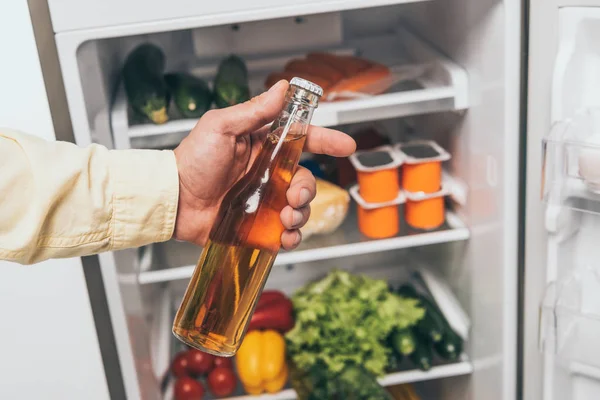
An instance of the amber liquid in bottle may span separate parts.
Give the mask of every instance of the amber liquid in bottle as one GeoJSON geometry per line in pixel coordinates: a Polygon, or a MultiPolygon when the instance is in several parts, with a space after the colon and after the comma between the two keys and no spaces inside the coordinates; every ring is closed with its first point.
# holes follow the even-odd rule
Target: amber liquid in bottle
{"type": "MultiPolygon", "coordinates": [[[[256,304],[280,247],[281,236],[284,230],[280,217],[281,210],[287,205],[286,192],[303,150],[308,125],[314,105],[290,102],[274,122],[258,156],[248,173],[234,185],[225,197],[205,248],[196,267],[174,322],[173,334],[188,345],[219,356],[233,356],[239,347],[256,304]]],[[[293,96],[298,89],[291,86],[287,96],[293,96]]]]}

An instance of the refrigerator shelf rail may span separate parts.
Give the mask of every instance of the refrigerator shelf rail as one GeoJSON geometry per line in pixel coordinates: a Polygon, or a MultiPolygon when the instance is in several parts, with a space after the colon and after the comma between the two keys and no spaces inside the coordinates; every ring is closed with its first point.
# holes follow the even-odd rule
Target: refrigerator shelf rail
{"type": "MultiPolygon", "coordinates": [[[[469,107],[468,92],[468,76],[466,71],[430,45],[412,31],[401,25],[394,33],[383,36],[370,37],[352,41],[335,48],[318,49],[345,54],[356,54],[390,66],[392,70],[407,77],[384,94],[337,102],[321,103],[315,113],[312,124],[323,126],[332,126],[444,111],[464,110],[469,107]],[[423,72],[414,74],[418,70],[423,72]]],[[[197,119],[179,119],[173,118],[163,125],[135,122],[128,104],[122,83],[111,110],[111,127],[116,148],[154,148],[174,146],[195,126],[197,119]]],[[[303,57],[302,53],[290,53],[246,58],[250,79],[250,88],[253,95],[261,93],[264,89],[263,83],[268,73],[282,69],[286,62],[295,57],[303,57]]],[[[215,76],[219,59],[203,60],[192,59],[184,62],[179,69],[184,70],[210,81],[215,76]]]]}
{"type": "MultiPolygon", "coordinates": [[[[394,237],[383,239],[368,239],[359,232],[355,204],[351,202],[348,214],[341,226],[334,232],[328,235],[316,235],[303,242],[295,251],[280,251],[275,261],[275,266],[282,266],[368,254],[450,242],[464,241],[470,239],[470,232],[468,226],[459,215],[452,211],[446,211],[445,223],[439,228],[428,231],[417,230],[406,225],[401,217],[399,234],[394,237]]],[[[137,280],[141,285],[187,279],[191,277],[201,252],[199,247],[185,243],[170,242],[148,246],[141,252],[137,280]],[[154,256],[147,256],[148,251],[159,253],[154,256]]],[[[467,201],[468,187],[459,179],[444,171],[443,180],[449,191],[449,195],[453,202],[464,207],[467,201]]],[[[132,275],[129,279],[137,279],[132,275]]]]}
{"type": "MultiPolygon", "coordinates": [[[[324,236],[317,236],[308,240],[297,249],[289,252],[280,252],[275,261],[275,266],[279,266],[367,254],[406,248],[458,241],[463,241],[469,239],[470,234],[469,230],[462,220],[453,212],[446,212],[446,223],[439,229],[426,232],[410,231],[406,225],[401,226],[401,234],[393,238],[374,240],[367,239],[360,234],[357,228],[356,217],[353,206],[351,206],[349,215],[339,229],[330,235],[324,236]]],[[[139,285],[150,284],[191,278],[196,264],[160,269],[140,271],[138,278],[139,285]]],[[[201,251],[198,247],[190,245],[181,245],[187,248],[175,252],[166,250],[167,255],[177,254],[177,258],[191,258],[183,256],[182,252],[193,253],[192,259],[198,258],[201,251]]]]}

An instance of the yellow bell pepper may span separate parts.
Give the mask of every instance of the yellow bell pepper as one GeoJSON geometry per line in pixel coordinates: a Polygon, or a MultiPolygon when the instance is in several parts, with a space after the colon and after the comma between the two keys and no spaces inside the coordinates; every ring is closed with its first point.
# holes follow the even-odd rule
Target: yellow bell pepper
{"type": "Polygon", "coordinates": [[[283,336],[279,333],[273,330],[267,330],[265,331],[251,331],[247,333],[241,346],[237,353],[236,360],[236,366],[239,378],[243,384],[246,391],[250,394],[256,395],[264,392],[273,393],[279,392],[286,384],[288,377],[288,371],[285,359],[285,342],[283,336]]]}

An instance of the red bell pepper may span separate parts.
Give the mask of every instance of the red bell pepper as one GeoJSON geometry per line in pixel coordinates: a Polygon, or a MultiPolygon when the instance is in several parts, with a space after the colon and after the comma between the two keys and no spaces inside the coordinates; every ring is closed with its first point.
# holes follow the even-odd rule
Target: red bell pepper
{"type": "Polygon", "coordinates": [[[256,308],[249,325],[248,331],[257,330],[265,330],[270,329],[275,330],[283,334],[292,329],[295,323],[293,316],[293,305],[290,299],[285,296],[282,292],[270,290],[263,292],[257,304],[256,308]]]}

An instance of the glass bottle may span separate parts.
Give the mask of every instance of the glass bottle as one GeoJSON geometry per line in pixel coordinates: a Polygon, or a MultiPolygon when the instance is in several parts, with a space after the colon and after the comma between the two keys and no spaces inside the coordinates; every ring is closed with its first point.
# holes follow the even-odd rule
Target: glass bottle
{"type": "Polygon", "coordinates": [[[292,78],[283,109],[274,121],[258,155],[250,170],[229,191],[225,196],[205,247],[196,267],[174,321],[173,332],[176,337],[190,346],[218,356],[233,356],[240,346],[256,304],[280,247],[280,241],[284,228],[280,220],[280,213],[287,204],[286,194],[302,153],[309,125],[314,111],[323,92],[321,88],[311,82],[298,78],[292,78]]]}

